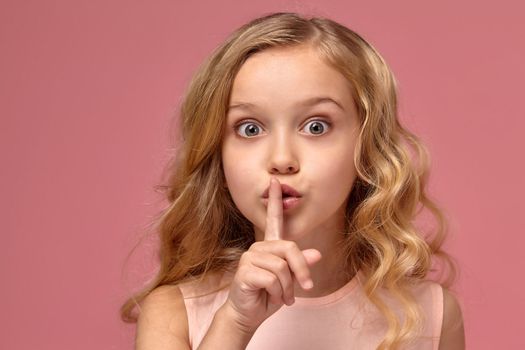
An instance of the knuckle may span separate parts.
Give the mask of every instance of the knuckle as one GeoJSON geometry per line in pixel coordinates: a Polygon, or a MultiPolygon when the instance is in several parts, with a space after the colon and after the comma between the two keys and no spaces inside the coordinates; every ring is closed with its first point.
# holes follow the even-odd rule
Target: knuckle
{"type": "Polygon", "coordinates": [[[238,275],[243,277],[247,275],[250,268],[246,265],[242,264],[244,265],[239,265],[238,270],[237,268],[237,273],[238,275]]]}
{"type": "Polygon", "coordinates": [[[261,244],[264,242],[258,241],[255,242],[250,246],[249,251],[259,251],[261,248],[261,244]]]}
{"type": "Polygon", "coordinates": [[[293,250],[298,249],[298,247],[296,243],[297,242],[291,241],[284,241],[285,247],[288,250],[293,250]]]}
{"type": "Polygon", "coordinates": [[[277,264],[277,269],[281,272],[286,272],[287,269],[288,271],[288,266],[287,262],[281,259],[277,264]]]}
{"type": "Polygon", "coordinates": [[[243,280],[244,280],[253,284],[253,283],[258,284],[257,280],[258,281],[259,280],[258,276],[258,272],[251,268],[246,268],[245,271],[243,280]]]}
{"type": "Polygon", "coordinates": [[[251,260],[250,259],[251,252],[247,251],[243,253],[242,253],[240,258],[239,260],[239,264],[242,265],[251,260]]]}
{"type": "Polygon", "coordinates": [[[271,285],[276,285],[278,282],[278,278],[274,275],[273,274],[268,276],[268,283],[271,285]]]}

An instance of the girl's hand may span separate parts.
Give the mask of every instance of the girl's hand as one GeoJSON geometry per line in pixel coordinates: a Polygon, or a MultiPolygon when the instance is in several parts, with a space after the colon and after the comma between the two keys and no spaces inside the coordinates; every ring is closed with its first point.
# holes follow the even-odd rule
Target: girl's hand
{"type": "Polygon", "coordinates": [[[228,298],[223,307],[227,307],[227,312],[242,332],[253,333],[259,327],[262,322],[281,308],[283,304],[292,305],[294,301],[294,280],[298,280],[303,289],[310,289],[313,285],[310,276],[309,266],[313,265],[321,259],[321,253],[315,249],[300,250],[295,242],[282,240],[283,214],[282,191],[278,179],[271,178],[270,184],[265,233],[264,241],[255,242],[241,257],[230,289],[228,298]]]}

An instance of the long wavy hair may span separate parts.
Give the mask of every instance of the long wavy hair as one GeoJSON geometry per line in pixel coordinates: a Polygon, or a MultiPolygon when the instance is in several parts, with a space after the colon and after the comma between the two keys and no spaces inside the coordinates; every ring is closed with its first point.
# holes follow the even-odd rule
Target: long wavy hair
{"type": "Polygon", "coordinates": [[[160,267],[155,277],[140,291],[129,297],[121,307],[120,314],[123,322],[137,322],[135,309],[150,292],[161,285],[172,285],[204,277],[213,272],[235,271],[240,256],[254,241],[253,225],[239,212],[226,187],[221,158],[221,147],[228,103],[234,79],[242,64],[253,54],[269,48],[308,45],[315,48],[324,61],[345,76],[354,88],[352,94],[357,105],[360,127],[354,158],[357,176],[348,200],[344,246],[345,269],[355,272],[361,270],[366,278],[363,290],[385,317],[388,327],[379,349],[396,348],[416,337],[422,325],[423,315],[408,287],[429,277],[432,271],[441,271],[439,283],[446,287],[451,286],[456,276],[456,263],[441,247],[448,230],[444,212],[425,192],[430,166],[428,151],[419,138],[401,125],[398,119],[396,81],[391,71],[379,53],[357,33],[330,19],[319,17],[307,17],[294,13],[273,13],[253,20],[233,32],[224,43],[215,49],[193,76],[182,102],[177,127],[177,145],[165,169],[162,184],[158,186],[164,194],[168,204],[151,222],[160,239],[160,267]],[[380,296],[378,290],[384,286],[400,303],[405,316],[400,319],[380,296]],[[424,208],[435,218],[435,230],[417,229],[415,219],[424,208]]]}

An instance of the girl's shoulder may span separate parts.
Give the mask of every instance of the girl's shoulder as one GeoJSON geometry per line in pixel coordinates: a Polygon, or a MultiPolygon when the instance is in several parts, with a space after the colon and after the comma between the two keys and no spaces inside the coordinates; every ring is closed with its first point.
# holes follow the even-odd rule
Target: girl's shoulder
{"type": "MultiPolygon", "coordinates": [[[[416,303],[424,314],[428,316],[432,320],[434,331],[438,331],[441,327],[443,319],[444,303],[444,289],[441,284],[431,280],[419,280],[415,281],[412,281],[404,286],[409,295],[402,292],[407,301],[411,299],[411,303],[416,303]]],[[[394,293],[386,288],[384,286],[378,290],[378,293],[381,297],[394,312],[398,312],[401,314],[404,309],[404,305],[399,298],[398,292],[394,293]]]]}
{"type": "Polygon", "coordinates": [[[437,282],[430,280],[419,280],[407,286],[417,300],[419,298],[431,297],[435,301],[443,301],[443,287],[437,282]]]}
{"type": "Polygon", "coordinates": [[[188,333],[188,320],[185,306],[182,294],[177,285],[163,285],[152,290],[140,304],[137,323],[136,338],[136,349],[157,348],[164,346],[168,346],[179,349],[190,349],[188,333]]]}
{"type": "Polygon", "coordinates": [[[416,300],[423,308],[426,314],[432,318],[434,322],[434,335],[438,336],[439,342],[439,349],[450,349],[454,348],[465,349],[464,329],[461,302],[459,296],[453,291],[432,280],[424,280],[411,286],[410,289],[416,300]]]}
{"type": "Polygon", "coordinates": [[[455,294],[447,289],[443,287],[443,318],[441,336],[440,349],[447,349],[456,348],[465,349],[465,338],[463,318],[460,302],[455,294]]]}
{"type": "Polygon", "coordinates": [[[195,340],[195,336],[202,338],[201,329],[203,324],[208,325],[214,312],[220,306],[225,290],[227,294],[226,284],[231,277],[231,273],[214,272],[184,282],[160,286],[151,291],[141,303],[139,317],[137,323],[137,349],[148,348],[156,348],[167,345],[179,349],[190,349],[195,340]]]}

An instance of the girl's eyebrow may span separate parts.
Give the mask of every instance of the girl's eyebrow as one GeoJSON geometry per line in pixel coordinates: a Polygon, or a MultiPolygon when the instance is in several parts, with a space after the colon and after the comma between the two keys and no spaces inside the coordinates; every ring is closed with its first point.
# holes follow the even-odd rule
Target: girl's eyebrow
{"type": "MultiPolygon", "coordinates": [[[[296,107],[300,107],[313,106],[318,104],[327,103],[334,104],[343,111],[345,110],[341,103],[330,97],[326,96],[314,96],[316,97],[311,97],[295,104],[296,107]]],[[[229,112],[234,109],[237,109],[253,111],[259,109],[255,104],[247,102],[235,102],[229,106],[227,112],[229,112]]]]}

